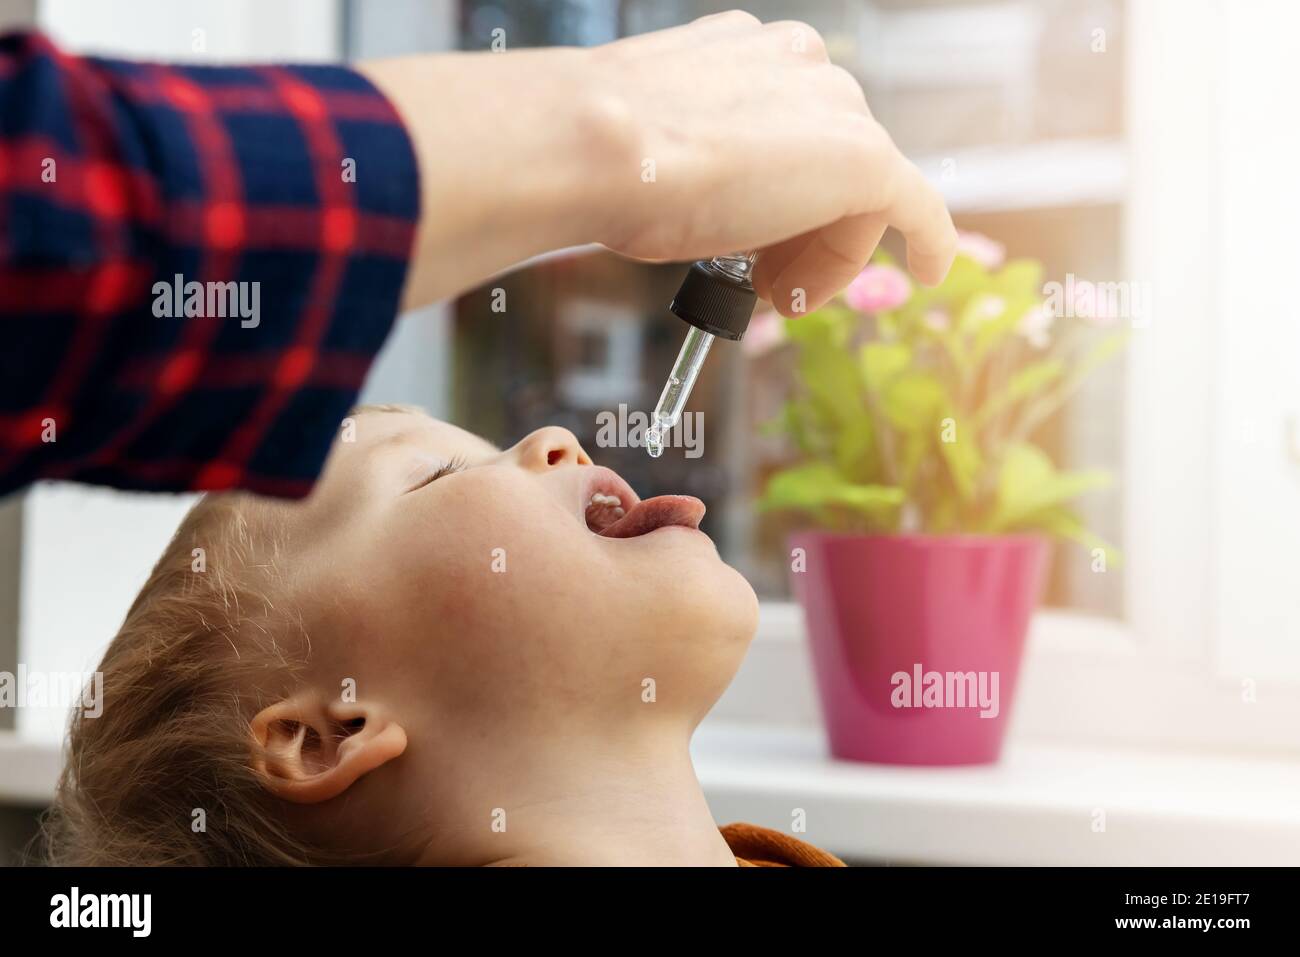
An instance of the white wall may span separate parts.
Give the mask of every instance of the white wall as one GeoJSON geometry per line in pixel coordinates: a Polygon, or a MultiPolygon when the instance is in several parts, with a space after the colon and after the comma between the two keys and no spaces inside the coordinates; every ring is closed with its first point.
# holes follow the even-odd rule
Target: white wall
{"type": "Polygon", "coordinates": [[[337,60],[341,47],[341,14],[337,0],[158,0],[41,0],[38,6],[38,25],[56,40],[74,51],[132,58],[211,63],[278,60],[321,61],[337,60]],[[195,50],[195,31],[202,30],[203,51],[195,50]]]}
{"type": "MultiPolygon", "coordinates": [[[[23,552],[19,629],[19,660],[31,670],[53,673],[92,672],[141,586],[195,496],[135,495],[68,484],[50,484],[29,491],[24,504],[23,552]]],[[[63,732],[67,715],[62,710],[25,707],[17,710],[17,729],[27,735],[59,737],[63,732]]]]}

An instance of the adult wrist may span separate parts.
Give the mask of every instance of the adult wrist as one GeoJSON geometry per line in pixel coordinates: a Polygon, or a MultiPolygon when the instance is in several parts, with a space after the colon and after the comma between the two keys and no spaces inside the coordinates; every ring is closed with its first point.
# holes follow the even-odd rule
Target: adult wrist
{"type": "Polygon", "coordinates": [[[622,234],[629,228],[629,207],[637,200],[636,187],[642,185],[642,137],[639,125],[625,98],[619,94],[601,48],[571,52],[580,54],[572,75],[572,99],[566,111],[580,143],[573,159],[579,181],[577,206],[582,224],[582,234],[574,242],[619,245],[622,234]]]}
{"type": "Polygon", "coordinates": [[[441,54],[362,63],[358,67],[388,98],[402,118],[420,163],[421,219],[404,308],[412,308],[459,291],[533,255],[565,246],[607,241],[613,227],[627,212],[619,206],[625,183],[638,183],[638,147],[635,126],[621,101],[607,91],[598,58],[581,49],[557,48],[506,53],[441,54]]]}

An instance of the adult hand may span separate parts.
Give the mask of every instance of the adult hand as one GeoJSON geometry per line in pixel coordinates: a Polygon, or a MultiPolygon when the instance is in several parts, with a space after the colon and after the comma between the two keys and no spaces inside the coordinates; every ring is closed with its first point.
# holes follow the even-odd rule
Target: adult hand
{"type": "Polygon", "coordinates": [[[595,241],[639,260],[688,260],[745,249],[761,249],[753,280],[760,294],[787,315],[815,308],[848,283],[867,262],[888,225],[899,229],[907,239],[909,268],[922,283],[938,283],[955,255],[956,233],[941,197],[872,117],[859,83],[846,70],[829,63],[822,38],[809,25],[793,22],[762,24],[748,13],[732,12],[597,47],[403,58],[360,66],[402,112],[417,148],[423,175],[423,219],[405,302],[411,306],[459,291],[530,255],[562,246],[595,241]]]}

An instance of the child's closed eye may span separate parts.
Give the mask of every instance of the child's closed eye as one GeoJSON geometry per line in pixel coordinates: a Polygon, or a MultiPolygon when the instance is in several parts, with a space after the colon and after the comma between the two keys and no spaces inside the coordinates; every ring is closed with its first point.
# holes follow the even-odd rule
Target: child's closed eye
{"type": "Polygon", "coordinates": [[[405,491],[408,493],[413,492],[427,486],[438,479],[455,472],[461,471],[465,466],[464,458],[457,456],[439,466],[430,473],[420,479],[405,491]]]}

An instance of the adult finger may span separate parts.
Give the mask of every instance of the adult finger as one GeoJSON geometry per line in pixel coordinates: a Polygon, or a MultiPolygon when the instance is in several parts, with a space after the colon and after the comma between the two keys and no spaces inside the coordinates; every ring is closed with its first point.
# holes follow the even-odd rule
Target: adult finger
{"type": "Polygon", "coordinates": [[[957,234],[950,215],[940,194],[914,164],[899,154],[893,194],[884,213],[888,224],[898,229],[906,239],[909,271],[921,282],[927,285],[936,285],[946,276],[956,253],[957,234]]]}
{"type": "Polygon", "coordinates": [[[755,263],[752,275],[752,283],[756,291],[761,298],[771,302],[773,282],[808,244],[817,230],[813,230],[774,244],[761,250],[755,263]]]}
{"type": "Polygon", "coordinates": [[[780,313],[787,316],[797,316],[821,306],[856,277],[871,257],[879,243],[887,226],[886,217],[878,212],[847,217],[813,232],[805,245],[785,266],[772,282],[768,298],[780,313]]]}

